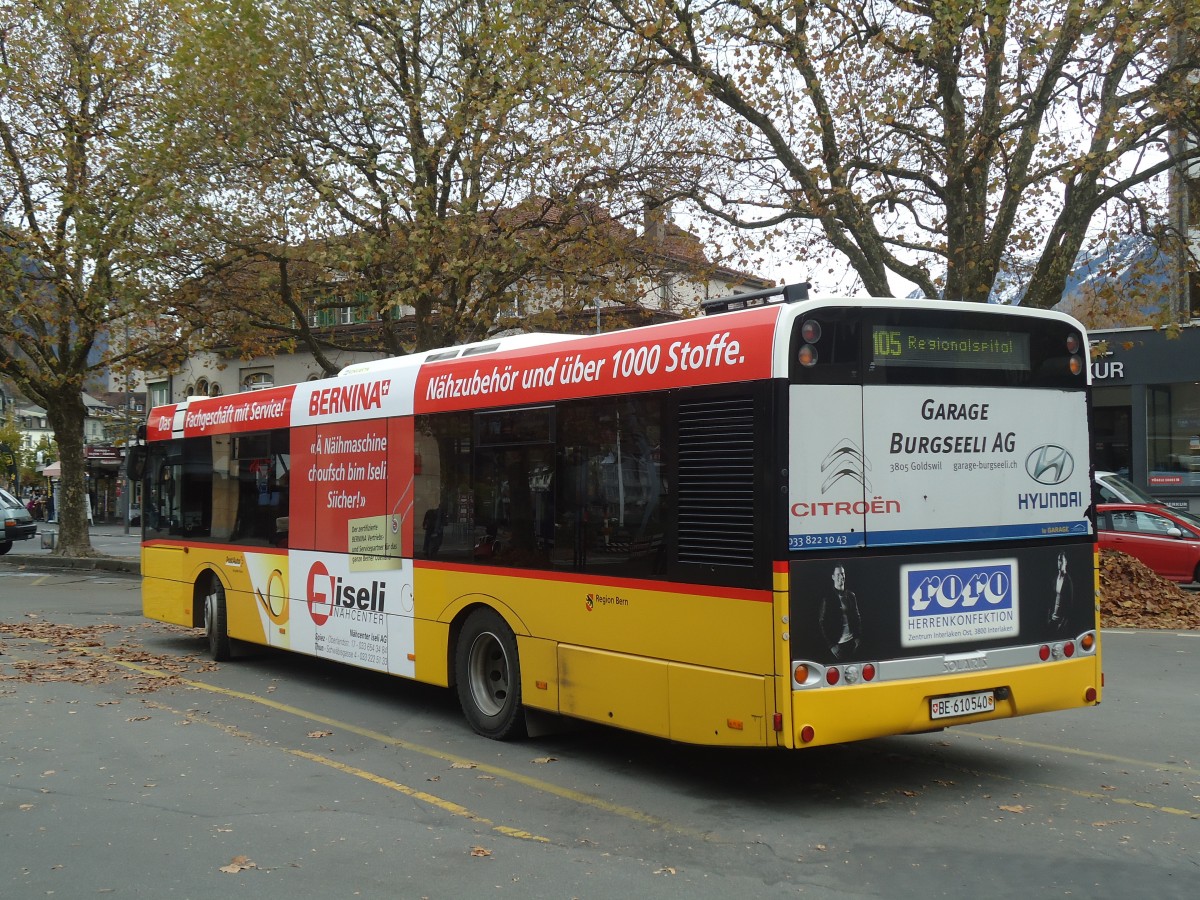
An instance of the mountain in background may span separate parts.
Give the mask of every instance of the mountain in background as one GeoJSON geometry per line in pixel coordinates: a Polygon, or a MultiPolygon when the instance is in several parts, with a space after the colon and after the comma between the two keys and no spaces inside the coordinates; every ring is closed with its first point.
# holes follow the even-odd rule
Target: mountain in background
{"type": "MultiPolygon", "coordinates": [[[[1110,244],[1098,245],[1079,254],[1074,268],[1068,277],[1062,299],[1054,308],[1080,319],[1089,328],[1114,327],[1155,323],[1161,319],[1164,306],[1170,302],[1172,261],[1146,235],[1129,235],[1110,244]]],[[[1006,260],[989,296],[989,303],[1019,305],[1023,298],[1026,284],[1035,263],[1013,257],[1006,260]]],[[[915,291],[910,297],[921,297],[915,291]]]]}

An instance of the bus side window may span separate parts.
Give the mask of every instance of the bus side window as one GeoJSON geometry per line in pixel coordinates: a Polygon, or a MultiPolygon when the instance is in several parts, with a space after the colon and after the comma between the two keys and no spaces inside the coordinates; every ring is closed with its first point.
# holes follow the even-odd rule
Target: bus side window
{"type": "Polygon", "coordinates": [[[564,405],[557,459],[556,513],[553,558],[554,565],[589,571],[616,571],[642,577],[662,574],[664,546],[664,506],[669,498],[661,458],[662,399],[656,395],[581,402],[564,405]]]}
{"type": "Polygon", "coordinates": [[[147,493],[144,504],[143,512],[146,534],[151,535],[179,534],[180,497],[182,468],[180,442],[171,441],[149,445],[146,450],[145,472],[147,493]]]}

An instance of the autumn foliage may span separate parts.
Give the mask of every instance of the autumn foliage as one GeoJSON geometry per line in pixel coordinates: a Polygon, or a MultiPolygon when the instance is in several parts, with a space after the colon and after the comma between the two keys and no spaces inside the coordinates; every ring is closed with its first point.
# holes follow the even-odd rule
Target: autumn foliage
{"type": "Polygon", "coordinates": [[[1100,608],[1103,627],[1157,628],[1168,629],[1200,629],[1200,594],[1188,592],[1159,576],[1137,559],[1119,552],[1104,550],[1100,557],[1100,608]]]}

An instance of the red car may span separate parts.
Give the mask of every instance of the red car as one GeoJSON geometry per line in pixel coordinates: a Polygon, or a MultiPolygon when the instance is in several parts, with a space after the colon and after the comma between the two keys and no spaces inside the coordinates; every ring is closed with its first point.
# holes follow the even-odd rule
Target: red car
{"type": "Polygon", "coordinates": [[[1190,513],[1162,506],[1143,504],[1099,504],[1096,508],[1098,539],[1101,548],[1120,551],[1138,559],[1159,575],[1174,582],[1186,583],[1200,581],[1200,519],[1190,513]]]}

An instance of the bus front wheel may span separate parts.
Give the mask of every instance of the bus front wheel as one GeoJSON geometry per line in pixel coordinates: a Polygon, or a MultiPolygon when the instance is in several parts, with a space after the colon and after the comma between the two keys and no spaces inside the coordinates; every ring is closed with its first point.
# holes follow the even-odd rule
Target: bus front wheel
{"type": "Polygon", "coordinates": [[[216,577],[211,577],[203,599],[204,625],[211,657],[217,661],[225,661],[231,657],[231,644],[228,632],[227,610],[225,593],[222,585],[216,577]]]}
{"type": "Polygon", "coordinates": [[[520,669],[515,635],[501,616],[492,609],[482,608],[471,613],[464,624],[456,646],[455,669],[457,690],[461,706],[468,723],[478,734],[501,741],[524,734],[524,713],[521,701],[520,669]]]}

